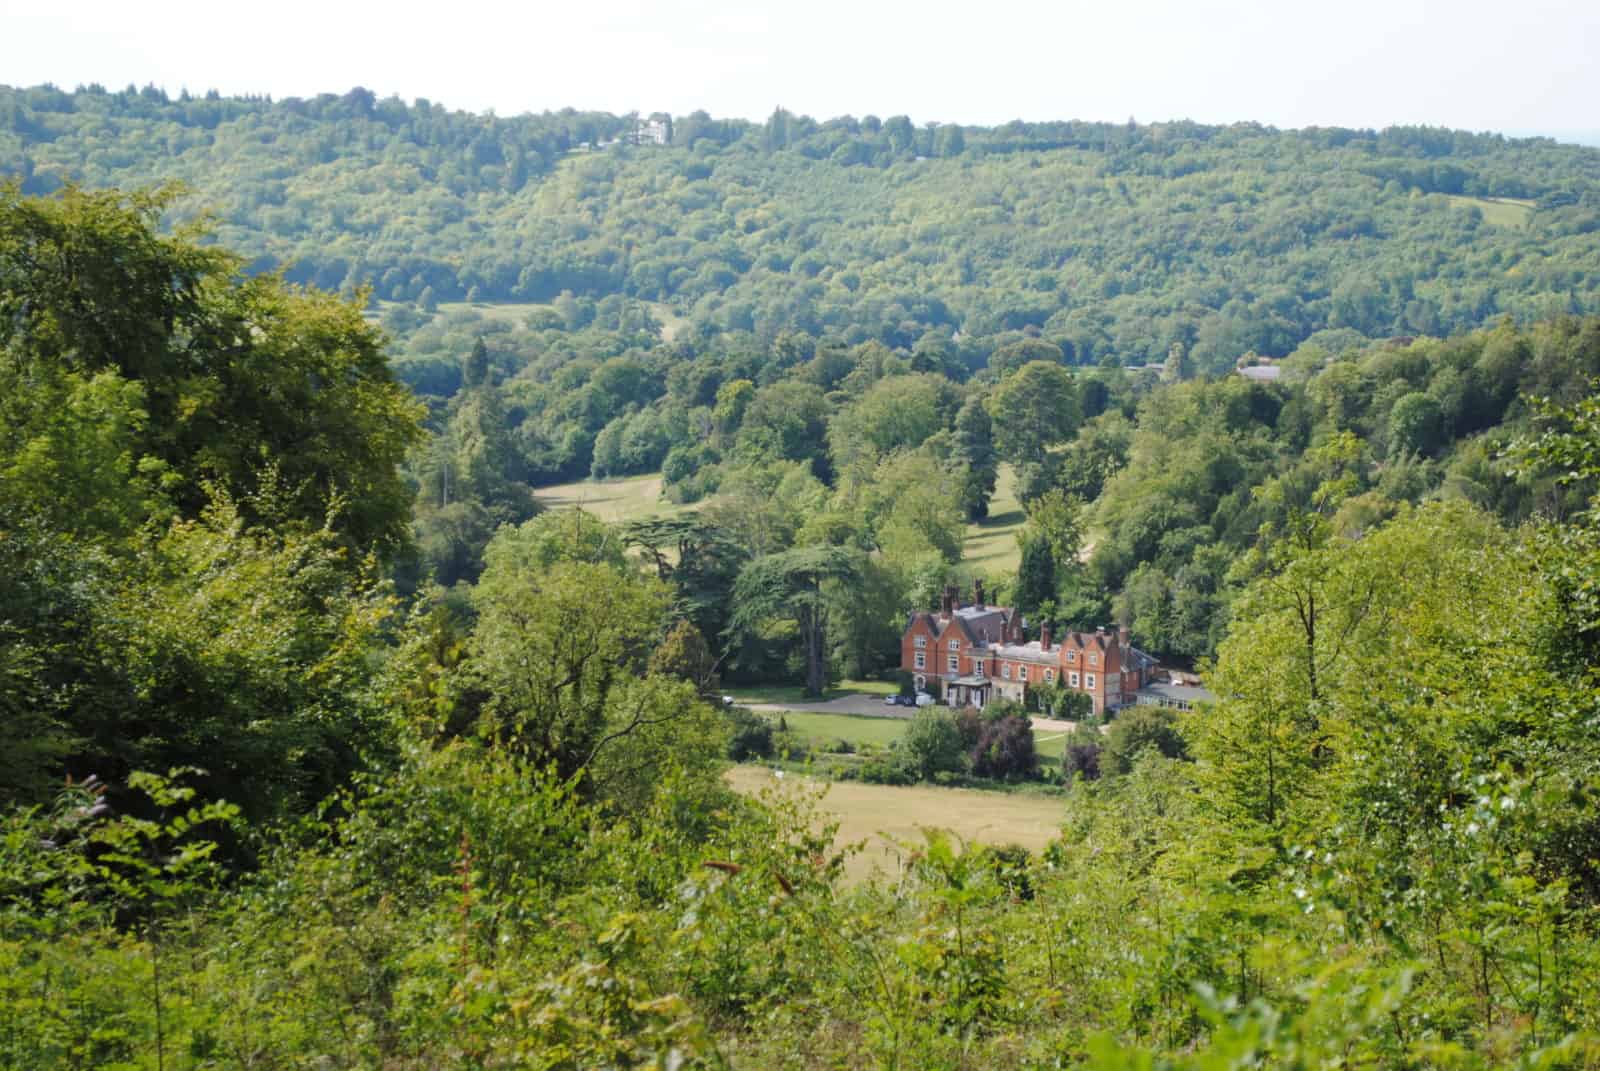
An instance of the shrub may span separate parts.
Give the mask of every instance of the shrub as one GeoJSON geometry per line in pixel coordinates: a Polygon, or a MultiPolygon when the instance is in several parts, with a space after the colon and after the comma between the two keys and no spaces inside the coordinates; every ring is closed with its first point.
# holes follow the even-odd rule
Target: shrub
{"type": "Polygon", "coordinates": [[[986,724],[971,755],[971,768],[977,776],[1009,780],[1019,780],[1038,776],[1038,760],[1034,739],[1029,721],[1024,717],[1012,713],[986,724]]]}
{"type": "Polygon", "coordinates": [[[1066,739],[1062,760],[1062,773],[1068,781],[1075,778],[1087,781],[1097,780],[1101,775],[1102,756],[1106,745],[1105,736],[1096,729],[1086,726],[1081,726],[1066,739]]]}
{"type": "Polygon", "coordinates": [[[1112,725],[1103,754],[1102,772],[1124,774],[1131,770],[1140,752],[1152,747],[1171,760],[1188,758],[1186,741],[1177,727],[1177,717],[1172,711],[1155,706],[1141,705],[1121,713],[1112,725]]]}
{"type": "Polygon", "coordinates": [[[744,761],[754,758],[770,758],[773,753],[773,729],[771,723],[764,718],[743,707],[728,708],[725,715],[730,725],[730,731],[726,748],[727,757],[734,761],[744,761]]]}
{"type": "Polygon", "coordinates": [[[905,757],[906,763],[921,780],[932,780],[935,774],[941,771],[959,772],[966,768],[966,759],[955,715],[947,709],[939,707],[926,707],[918,710],[909,723],[904,733],[895,743],[895,749],[905,757]]]}

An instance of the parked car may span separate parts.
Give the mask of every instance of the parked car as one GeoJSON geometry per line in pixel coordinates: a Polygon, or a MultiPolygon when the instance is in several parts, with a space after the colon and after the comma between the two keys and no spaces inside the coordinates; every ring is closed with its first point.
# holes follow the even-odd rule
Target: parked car
{"type": "Polygon", "coordinates": [[[910,696],[896,694],[885,697],[883,704],[893,706],[915,706],[915,699],[910,696]]]}
{"type": "Polygon", "coordinates": [[[915,706],[920,707],[931,705],[935,702],[934,698],[928,693],[924,692],[918,692],[913,702],[915,706]]]}

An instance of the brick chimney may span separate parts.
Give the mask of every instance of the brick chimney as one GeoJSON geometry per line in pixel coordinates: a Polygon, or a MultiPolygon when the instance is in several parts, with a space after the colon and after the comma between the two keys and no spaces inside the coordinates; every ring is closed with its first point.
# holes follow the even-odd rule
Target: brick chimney
{"type": "Polygon", "coordinates": [[[943,616],[949,617],[954,609],[954,604],[955,600],[954,589],[952,585],[947,584],[941,595],[940,609],[943,616]]]}
{"type": "Polygon", "coordinates": [[[1048,651],[1051,649],[1052,637],[1052,629],[1051,624],[1047,621],[1041,625],[1040,642],[1041,651],[1048,651]]]}
{"type": "Polygon", "coordinates": [[[981,579],[975,579],[973,587],[974,589],[974,604],[976,609],[980,611],[984,610],[985,596],[983,582],[981,579]]]}

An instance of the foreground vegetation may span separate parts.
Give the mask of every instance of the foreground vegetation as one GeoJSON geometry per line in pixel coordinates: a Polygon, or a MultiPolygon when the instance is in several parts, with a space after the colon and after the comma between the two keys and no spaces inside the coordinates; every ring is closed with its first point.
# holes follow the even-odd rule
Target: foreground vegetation
{"type": "MultiPolygon", "coordinates": [[[[162,198],[79,191],[37,200],[9,186],[0,200],[0,1064],[21,1067],[1172,1067],[1586,1067],[1600,1062],[1600,400],[1600,322],[1568,320],[1409,343],[1299,352],[1282,383],[1078,371],[1025,345],[974,381],[918,369],[915,352],[772,349],[717,385],[669,372],[674,397],[701,397],[721,486],[704,512],[618,527],[580,510],[537,511],[488,347],[462,353],[460,395],[431,416],[400,387],[362,310],[157,228],[162,198]],[[922,831],[894,880],[844,882],[851,858],[806,795],[732,792],[724,759],[748,726],[705,700],[726,671],[801,679],[812,693],[892,651],[904,614],[958,573],[966,491],[985,501],[997,452],[1014,462],[1029,518],[1011,593],[1032,612],[1072,621],[1112,590],[1140,635],[1213,653],[1214,709],[1108,736],[1093,758],[1068,741],[1059,837],[1013,849],[922,831]],[[440,533],[482,522],[488,532],[453,544],[440,533]],[[1104,533],[1082,563],[1082,530],[1104,533]],[[427,560],[459,568],[446,587],[427,560]]],[[[893,770],[923,777],[1041,765],[1025,722],[1003,708],[990,717],[919,711],[893,770]]],[[[543,393],[545,404],[599,404],[596,381],[626,393],[667,387],[635,356],[543,393]]]]}

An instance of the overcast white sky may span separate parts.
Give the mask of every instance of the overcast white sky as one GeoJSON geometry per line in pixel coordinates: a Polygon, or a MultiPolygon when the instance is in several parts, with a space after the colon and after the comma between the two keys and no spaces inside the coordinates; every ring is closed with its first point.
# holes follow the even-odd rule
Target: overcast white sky
{"type": "Polygon", "coordinates": [[[913,120],[991,124],[1017,118],[1256,120],[1280,126],[1417,123],[1600,140],[1600,0],[1276,0],[962,0],[805,0],[783,3],[712,0],[588,0],[492,4],[469,0],[374,4],[295,0],[272,3],[0,0],[0,84],[142,85],[286,96],[345,91],[353,86],[506,115],[569,106],[616,111],[691,111],[763,119],[777,104],[814,117],[909,114],[913,120]]]}

